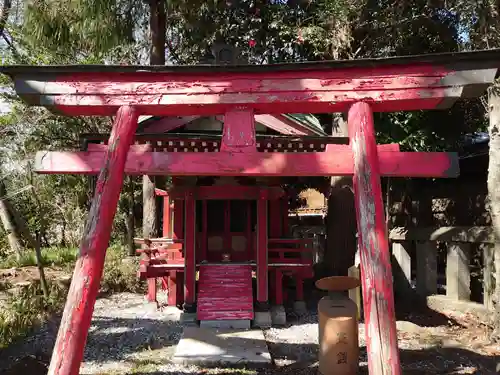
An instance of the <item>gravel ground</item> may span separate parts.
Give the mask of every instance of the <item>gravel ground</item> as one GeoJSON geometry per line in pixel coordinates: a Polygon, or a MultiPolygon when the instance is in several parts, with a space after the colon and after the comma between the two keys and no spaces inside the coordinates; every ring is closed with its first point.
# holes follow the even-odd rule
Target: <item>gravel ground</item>
{"type": "MultiPolygon", "coordinates": [[[[314,300],[307,315],[298,318],[290,310],[288,315],[289,325],[281,328],[271,328],[264,332],[275,364],[274,368],[256,371],[240,369],[208,369],[175,365],[169,362],[182,331],[178,321],[179,313],[177,309],[167,308],[157,309],[155,305],[146,302],[143,295],[120,293],[97,301],[81,370],[82,375],[146,374],[151,375],[169,374],[281,374],[308,375],[317,373],[317,356],[318,328],[314,300]]],[[[424,323],[415,324],[409,321],[398,321],[400,354],[405,374],[495,374],[496,363],[500,358],[500,347],[488,342],[480,325],[470,325],[471,318],[450,324],[451,317],[438,324],[424,323]]],[[[59,323],[55,319],[24,340],[0,353],[0,374],[17,375],[44,375],[59,323]],[[13,367],[19,357],[24,360],[13,367]],[[12,371],[4,371],[10,367],[12,371]]],[[[360,342],[361,346],[360,373],[367,374],[366,354],[364,347],[364,325],[360,323],[360,342]]]]}

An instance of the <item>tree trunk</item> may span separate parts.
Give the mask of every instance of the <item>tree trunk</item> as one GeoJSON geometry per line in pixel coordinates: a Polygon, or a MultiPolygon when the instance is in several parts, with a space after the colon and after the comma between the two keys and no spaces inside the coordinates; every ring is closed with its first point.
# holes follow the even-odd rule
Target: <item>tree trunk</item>
{"type": "Polygon", "coordinates": [[[11,0],[3,0],[3,4],[1,9],[0,7],[0,36],[3,34],[8,18],[12,5],[12,4],[11,0]]]}
{"type": "MultiPolygon", "coordinates": [[[[352,190],[352,177],[339,176],[331,177],[331,185],[330,194],[328,200],[327,225],[327,243],[325,255],[325,270],[327,274],[340,275],[347,275],[349,267],[353,266],[356,249],[356,218],[355,213],[354,198],[352,190]]],[[[347,137],[347,122],[344,121],[341,114],[334,114],[332,136],[347,137]]]]}
{"type": "MultiPolygon", "coordinates": [[[[151,38],[150,61],[150,65],[165,65],[165,44],[166,22],[165,2],[162,0],[150,0],[150,28],[151,38]]],[[[145,175],[143,178],[143,237],[148,238],[156,237],[158,229],[157,210],[158,209],[155,194],[155,177],[145,175]]]]}
{"type": "Polygon", "coordinates": [[[150,61],[150,65],[165,65],[165,45],[166,23],[165,0],[150,0],[150,26],[151,38],[150,61]]]}
{"type": "Polygon", "coordinates": [[[40,234],[36,232],[35,254],[40,277],[40,281],[43,294],[47,299],[49,296],[49,291],[47,282],[44,271],[42,255],[41,256],[40,234]]]}
{"type": "Polygon", "coordinates": [[[6,197],[6,189],[4,183],[0,180],[0,219],[2,223],[7,236],[10,247],[16,256],[17,259],[20,260],[23,248],[21,242],[19,235],[17,231],[12,217],[9,211],[6,197]]]}
{"type": "MultiPolygon", "coordinates": [[[[500,257],[500,86],[494,86],[489,89],[489,158],[488,179],[489,209],[492,221],[492,225],[495,233],[495,244],[494,257],[498,266],[500,257]]],[[[496,283],[495,287],[496,305],[495,328],[493,335],[496,339],[500,339],[500,267],[496,267],[496,283]]]]}
{"type": "Polygon", "coordinates": [[[23,217],[8,200],[5,200],[4,203],[8,210],[12,219],[13,219],[16,230],[20,237],[24,240],[24,244],[31,248],[35,249],[35,239],[31,234],[28,225],[23,217]]]}

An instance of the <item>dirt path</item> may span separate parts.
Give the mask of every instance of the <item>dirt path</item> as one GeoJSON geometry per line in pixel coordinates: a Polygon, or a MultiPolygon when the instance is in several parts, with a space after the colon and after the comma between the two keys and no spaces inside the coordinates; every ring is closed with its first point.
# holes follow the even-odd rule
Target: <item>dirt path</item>
{"type": "MultiPolygon", "coordinates": [[[[286,327],[266,330],[265,335],[275,364],[274,368],[265,370],[207,369],[174,365],[170,361],[183,328],[177,322],[179,311],[169,308],[159,310],[152,304],[145,302],[143,295],[120,293],[97,301],[85,353],[85,359],[81,369],[81,375],[145,374],[155,375],[164,374],[172,375],[179,374],[317,374],[317,316],[312,302],[308,315],[300,317],[289,314],[290,324],[286,327]]],[[[398,322],[400,354],[405,374],[495,374],[497,363],[500,359],[500,346],[489,342],[487,338],[488,329],[470,315],[462,314],[445,316],[440,314],[428,315],[413,314],[398,322]]],[[[28,338],[0,353],[0,373],[8,375],[45,375],[57,329],[57,321],[52,321],[28,338]]],[[[364,347],[364,325],[360,323],[360,343],[362,347],[360,362],[360,373],[367,373],[366,354],[364,347]]]]}

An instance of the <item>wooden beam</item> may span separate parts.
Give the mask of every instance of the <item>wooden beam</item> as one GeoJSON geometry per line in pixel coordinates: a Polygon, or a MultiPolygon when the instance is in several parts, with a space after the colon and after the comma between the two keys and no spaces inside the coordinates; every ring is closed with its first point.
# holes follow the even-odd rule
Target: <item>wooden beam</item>
{"type": "Polygon", "coordinates": [[[102,168],[99,174],[96,189],[85,228],[76,265],[53,352],[48,374],[53,375],[78,375],[83,356],[85,344],[90,325],[95,302],[98,292],[103,269],[105,256],[109,241],[113,222],[121,189],[123,184],[124,169],[129,148],[133,141],[138,119],[138,112],[132,107],[121,107],[117,113],[109,141],[110,148],[103,156],[102,168]]]}
{"type": "Polygon", "coordinates": [[[399,356],[392,280],[391,259],[386,231],[380,176],[379,157],[377,151],[372,111],[369,104],[360,102],[353,105],[348,112],[348,126],[354,160],[354,172],[353,181],[360,251],[365,330],[369,370],[369,374],[386,374],[397,375],[401,374],[401,368],[399,356]]]}
{"type": "Polygon", "coordinates": [[[414,228],[398,227],[394,228],[390,231],[389,238],[394,241],[429,241],[452,242],[461,242],[482,243],[495,244],[495,238],[493,228],[488,226],[475,226],[471,227],[459,226],[448,226],[446,227],[426,227],[414,228]]]}
{"type": "Polygon", "coordinates": [[[273,70],[248,72],[240,71],[213,72],[208,71],[195,74],[145,71],[121,72],[117,69],[104,72],[64,71],[60,69],[38,74],[28,72],[15,74],[14,80],[17,93],[32,105],[42,105],[68,115],[112,115],[121,105],[135,105],[144,115],[169,116],[218,115],[239,106],[251,108],[258,114],[296,113],[298,107],[302,112],[313,113],[345,112],[354,103],[361,100],[371,103],[374,111],[392,111],[431,109],[448,107],[463,94],[475,96],[493,82],[498,67],[487,69],[482,67],[472,70],[435,64],[409,63],[397,66],[376,64],[354,68],[340,65],[334,69],[299,69],[284,71],[273,70]]]}
{"type": "MultiPolygon", "coordinates": [[[[344,145],[328,145],[326,152],[308,153],[244,153],[224,152],[202,153],[189,152],[183,153],[167,153],[161,152],[129,153],[125,170],[127,174],[137,175],[210,176],[317,176],[353,175],[353,152],[344,145]]],[[[452,153],[431,153],[383,151],[383,147],[379,146],[378,156],[381,175],[395,177],[458,177],[458,156],[452,153]]],[[[35,171],[44,174],[97,174],[103,164],[105,152],[65,152],[43,151],[36,154],[35,171]]]]}

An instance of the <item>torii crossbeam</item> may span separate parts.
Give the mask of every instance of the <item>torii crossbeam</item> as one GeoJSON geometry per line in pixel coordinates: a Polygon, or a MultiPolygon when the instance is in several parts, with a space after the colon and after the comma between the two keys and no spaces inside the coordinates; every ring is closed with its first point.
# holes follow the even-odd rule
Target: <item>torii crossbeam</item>
{"type": "MultiPolygon", "coordinates": [[[[370,374],[401,374],[396,331],[391,267],[379,176],[453,177],[458,175],[456,155],[443,153],[402,153],[395,146],[376,145],[372,112],[448,108],[459,98],[479,96],[495,79],[500,62],[500,50],[467,53],[415,56],[401,58],[255,66],[60,66],[56,67],[0,66],[0,71],[11,76],[18,94],[29,104],[43,106],[68,116],[87,115],[116,115],[108,145],[85,152],[39,152],[36,166],[38,173],[64,173],[99,174],[98,181],[49,370],[50,375],[78,375],[103,268],[104,260],[124,174],[214,175],[223,176],[308,176],[353,175],[360,247],[366,339],[370,374]],[[293,113],[348,112],[350,145],[325,145],[325,151],[308,153],[258,152],[254,124],[255,115],[293,113]],[[139,115],[222,115],[226,117],[220,149],[215,152],[155,152],[132,145],[139,115]]],[[[193,289],[195,269],[186,269],[186,289],[193,289]]],[[[194,241],[190,241],[185,253],[194,251],[194,241]]]]}

